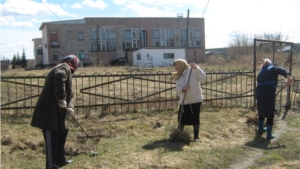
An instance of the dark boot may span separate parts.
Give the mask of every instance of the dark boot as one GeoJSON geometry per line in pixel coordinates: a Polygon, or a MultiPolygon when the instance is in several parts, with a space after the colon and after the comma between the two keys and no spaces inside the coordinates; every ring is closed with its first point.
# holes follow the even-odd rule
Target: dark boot
{"type": "Polygon", "coordinates": [[[194,130],[194,141],[199,141],[199,130],[194,130]]]}
{"type": "Polygon", "coordinates": [[[70,163],[74,161],[72,160],[67,160],[65,156],[65,152],[64,149],[68,133],[68,129],[67,131],[63,132],[59,135],[59,138],[56,151],[57,152],[56,155],[57,155],[56,158],[56,163],[58,167],[61,167],[70,163]]]}
{"type": "Polygon", "coordinates": [[[274,126],[270,125],[267,125],[267,137],[268,141],[270,139],[276,138],[275,137],[272,133],[272,127],[274,126]]]}
{"type": "Polygon", "coordinates": [[[46,169],[59,169],[60,168],[56,165],[52,165],[54,166],[51,168],[52,167],[49,168],[48,164],[47,166],[46,164],[46,169]]]}
{"type": "Polygon", "coordinates": [[[257,134],[262,134],[262,133],[267,131],[267,128],[262,126],[264,125],[264,120],[258,120],[258,129],[257,134]]]}

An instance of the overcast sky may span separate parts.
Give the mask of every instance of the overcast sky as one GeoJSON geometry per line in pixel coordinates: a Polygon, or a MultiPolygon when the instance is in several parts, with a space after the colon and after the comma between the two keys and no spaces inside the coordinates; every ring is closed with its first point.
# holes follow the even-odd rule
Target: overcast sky
{"type": "Polygon", "coordinates": [[[288,37],[288,42],[300,43],[300,0],[203,0],[1,0],[0,8],[1,14],[0,20],[1,30],[1,38],[0,36],[1,46],[0,57],[11,59],[17,52],[21,55],[24,48],[28,60],[33,58],[33,38],[41,38],[41,32],[39,28],[43,22],[66,20],[81,19],[85,17],[177,17],[177,14],[183,14],[183,17],[187,17],[187,12],[189,9],[190,17],[203,17],[205,20],[205,32],[206,48],[212,48],[227,47],[231,40],[234,34],[247,34],[251,39],[256,35],[260,35],[266,33],[280,33],[288,37]]]}

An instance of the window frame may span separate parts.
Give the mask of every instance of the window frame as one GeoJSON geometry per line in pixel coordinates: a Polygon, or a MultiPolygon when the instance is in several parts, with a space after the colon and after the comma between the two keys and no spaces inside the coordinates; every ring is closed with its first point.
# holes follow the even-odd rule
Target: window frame
{"type": "Polygon", "coordinates": [[[57,42],[58,42],[57,31],[51,31],[51,36],[50,41],[57,42]]]}
{"type": "Polygon", "coordinates": [[[139,52],[136,56],[136,60],[141,60],[141,54],[139,52]]]}
{"type": "MultiPolygon", "coordinates": [[[[197,48],[201,48],[202,46],[202,40],[201,33],[201,29],[193,28],[195,29],[190,29],[188,30],[192,32],[192,39],[189,37],[191,36],[189,32],[188,37],[188,46],[186,47],[190,48],[193,47],[197,48]],[[194,36],[195,35],[197,36],[194,36]]],[[[180,43],[181,41],[180,45],[183,47],[187,46],[186,45],[186,31],[187,29],[185,28],[180,30],[180,43]]]]}
{"type": "Polygon", "coordinates": [[[146,30],[144,28],[140,29],[141,28],[126,28],[122,29],[122,49],[124,50],[128,49],[139,48],[141,46],[145,46],[146,41],[145,43],[146,37],[144,33],[142,33],[146,30]]]}
{"type": "Polygon", "coordinates": [[[97,30],[90,30],[90,43],[90,50],[91,52],[102,51],[116,51],[117,49],[117,39],[116,30],[112,29],[99,29],[98,32],[98,39],[97,36],[97,30]]]}
{"type": "Polygon", "coordinates": [[[172,28],[153,28],[152,31],[152,46],[157,47],[175,47],[175,40],[174,29],[172,28]]]}
{"type": "Polygon", "coordinates": [[[86,52],[82,49],[78,51],[78,56],[80,60],[84,60],[86,58],[85,53],[86,52]],[[81,56],[83,57],[80,57],[81,56]]]}
{"type": "Polygon", "coordinates": [[[163,53],[163,59],[174,59],[175,58],[175,54],[173,53],[163,53]]]}
{"type": "Polygon", "coordinates": [[[52,51],[52,61],[59,61],[58,55],[58,51],[52,51]]]}
{"type": "Polygon", "coordinates": [[[84,31],[78,31],[77,37],[78,39],[78,41],[84,41],[84,31]]]}

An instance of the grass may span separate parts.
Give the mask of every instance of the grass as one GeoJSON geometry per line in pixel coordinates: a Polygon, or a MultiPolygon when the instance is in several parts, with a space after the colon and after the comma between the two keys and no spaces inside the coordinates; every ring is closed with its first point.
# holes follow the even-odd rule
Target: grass
{"type": "Polygon", "coordinates": [[[285,131],[283,135],[281,136],[277,142],[277,146],[274,147],[269,149],[269,150],[264,152],[264,156],[261,159],[257,160],[257,164],[252,168],[258,168],[264,166],[269,166],[272,168],[282,168],[299,169],[300,163],[300,132],[299,128],[300,124],[300,118],[299,114],[295,115],[296,114],[288,116],[285,120],[287,122],[287,126],[285,131]]]}
{"type": "MultiPolygon", "coordinates": [[[[77,135],[84,135],[79,126],[70,118],[68,122],[70,129],[66,147],[67,157],[74,159],[75,162],[63,168],[69,169],[80,169],[84,168],[88,169],[107,168],[139,168],[143,169],[160,168],[227,168],[238,159],[243,157],[254,149],[250,146],[245,146],[246,142],[251,142],[255,134],[256,127],[251,120],[256,113],[248,109],[229,109],[202,110],[201,115],[200,138],[200,142],[193,142],[189,145],[179,141],[171,141],[169,137],[171,130],[177,126],[175,111],[169,111],[153,113],[115,114],[107,114],[101,117],[97,114],[93,114],[88,117],[77,117],[82,125],[87,129],[89,135],[96,135],[100,133],[105,136],[100,139],[98,137],[86,139],[78,138],[77,135]],[[99,155],[91,156],[91,151],[99,152],[99,155]]],[[[27,169],[43,168],[45,164],[45,154],[43,140],[40,130],[29,126],[32,117],[25,115],[19,115],[17,119],[15,114],[2,114],[2,125],[1,132],[2,136],[1,157],[1,168],[6,169],[23,168],[27,169]]],[[[300,114],[296,112],[287,115],[286,121],[288,126],[286,131],[276,143],[271,143],[268,147],[276,147],[279,143],[286,146],[283,148],[277,148],[263,149],[264,154],[263,158],[259,158],[252,168],[261,168],[271,164],[282,165],[287,162],[294,162],[300,159],[300,132],[299,128],[300,114]]],[[[192,136],[193,131],[191,126],[186,126],[185,130],[189,132],[192,136]]]]}

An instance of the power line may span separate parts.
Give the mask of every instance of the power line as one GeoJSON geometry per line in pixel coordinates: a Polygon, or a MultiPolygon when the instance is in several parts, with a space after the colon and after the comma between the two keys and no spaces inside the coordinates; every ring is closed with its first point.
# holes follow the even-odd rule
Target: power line
{"type": "Polygon", "coordinates": [[[2,53],[7,53],[15,51],[23,50],[24,48],[24,50],[27,49],[31,48],[34,46],[32,45],[27,45],[29,46],[24,46],[21,48],[23,49],[17,47],[13,50],[11,50],[7,51],[2,49],[1,53],[4,54],[2,53]]]}
{"type": "Polygon", "coordinates": [[[56,14],[49,9],[51,8],[48,8],[48,6],[41,0],[40,0],[47,8],[51,13],[59,19],[57,20],[60,20],[58,16],[56,15],[54,15],[56,14]]]}
{"type": "Polygon", "coordinates": [[[203,17],[208,5],[209,1],[209,0],[208,1],[204,10],[202,17],[203,17]]]}

